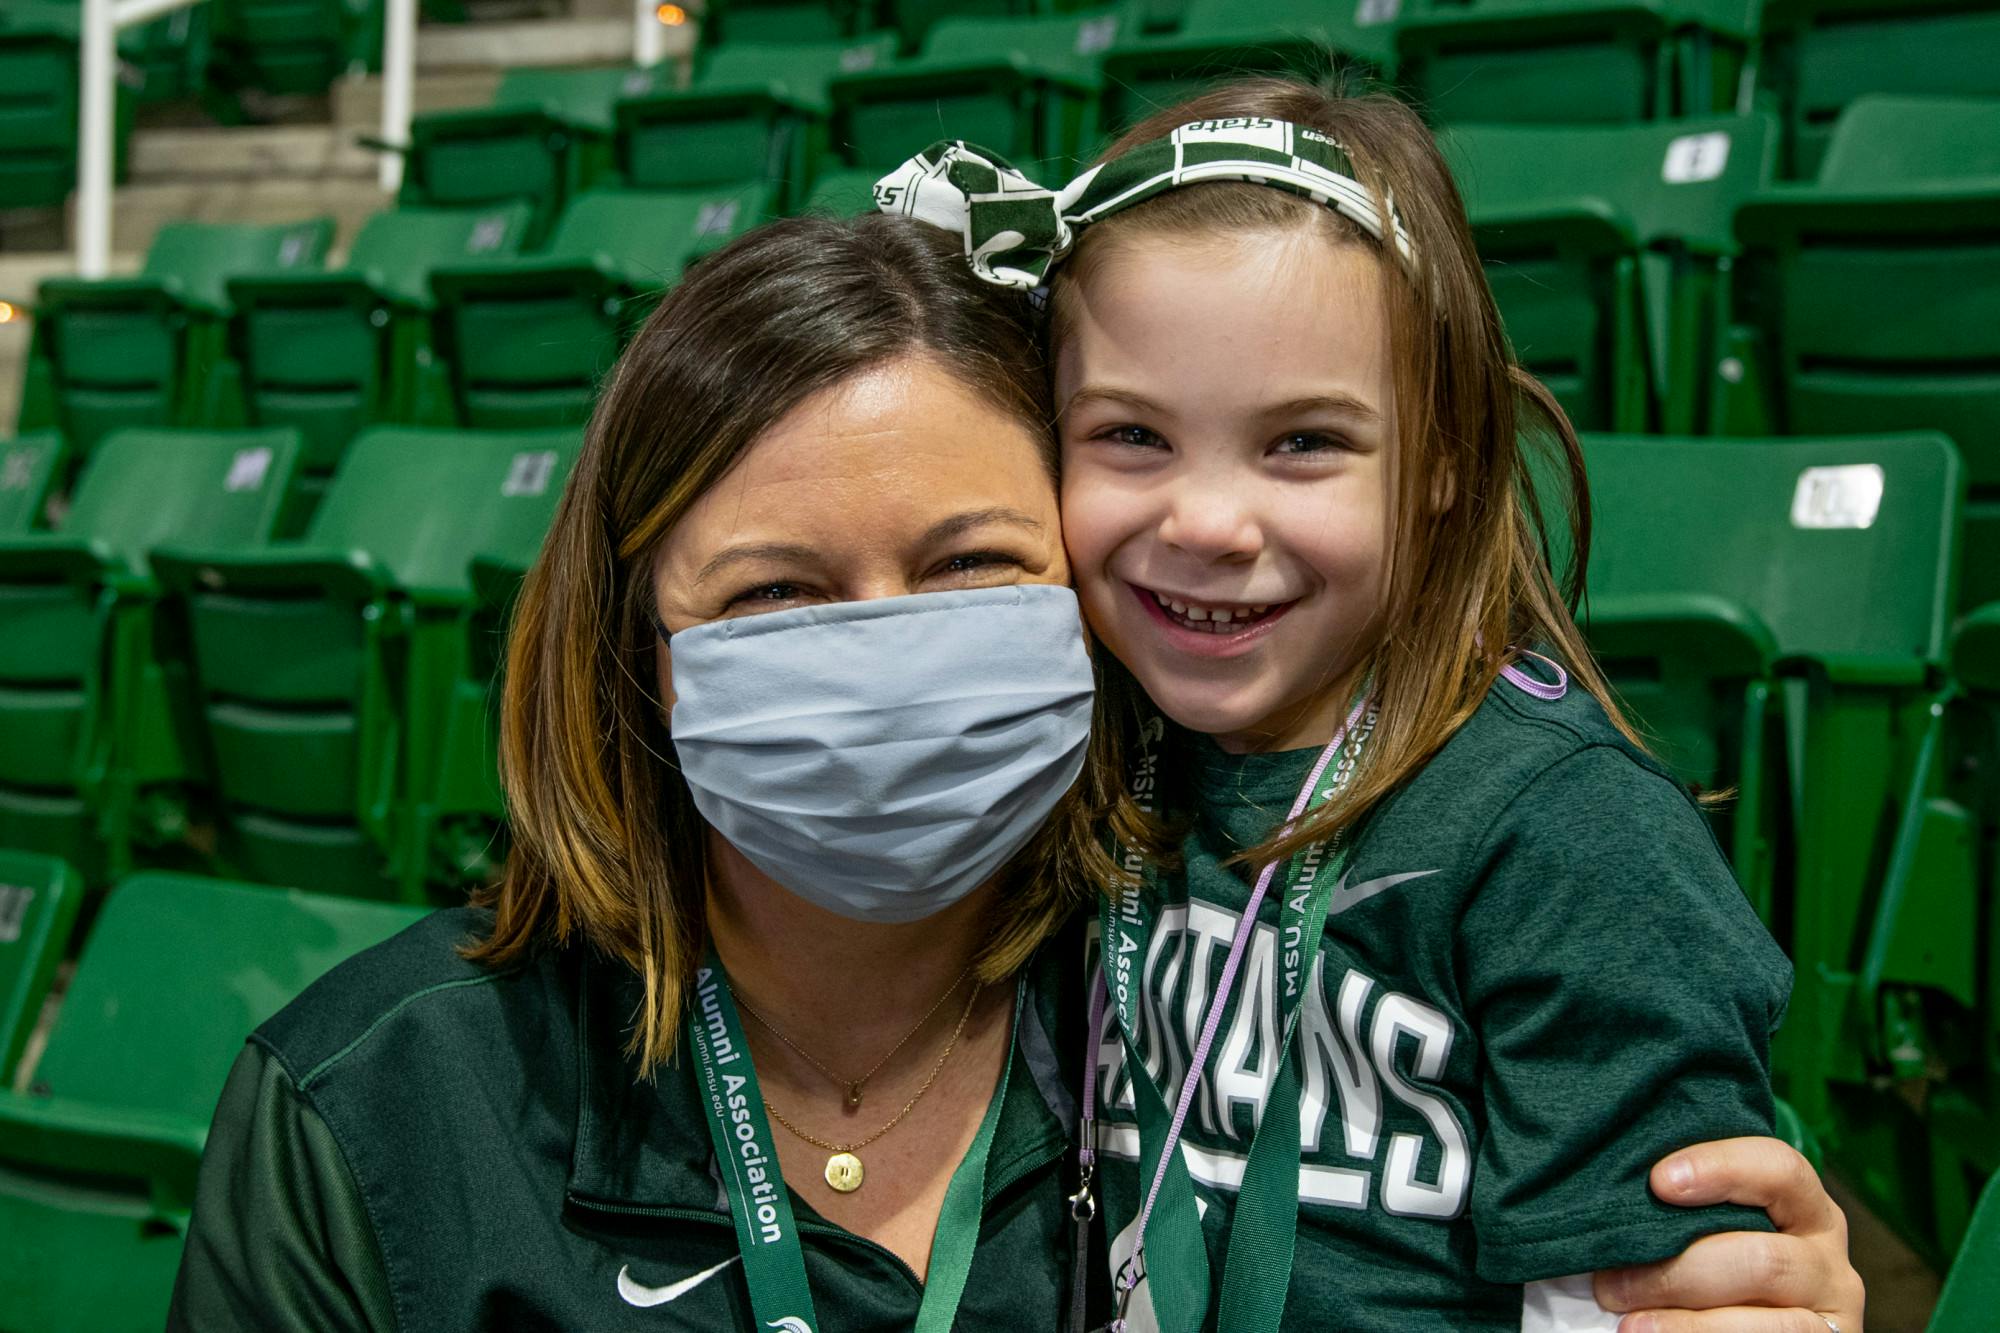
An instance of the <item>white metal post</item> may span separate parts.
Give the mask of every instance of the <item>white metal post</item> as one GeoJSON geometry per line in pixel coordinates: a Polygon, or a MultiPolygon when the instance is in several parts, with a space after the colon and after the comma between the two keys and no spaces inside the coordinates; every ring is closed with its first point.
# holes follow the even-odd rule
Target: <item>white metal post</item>
{"type": "Polygon", "coordinates": [[[84,0],[80,61],[77,188],[74,237],[78,272],[86,278],[102,278],[108,271],[115,140],[116,15],[113,0],[84,0]]]}
{"type": "Polygon", "coordinates": [[[641,67],[650,67],[659,63],[665,56],[665,39],[664,26],[658,18],[658,0],[634,0],[634,63],[641,67]]]}
{"type": "MultiPolygon", "coordinates": [[[[383,86],[381,141],[399,147],[408,146],[413,110],[413,90],[417,23],[416,0],[387,0],[382,76],[383,86]]],[[[384,192],[395,193],[401,186],[406,158],[402,152],[385,151],[380,154],[379,183],[384,192]]]]}

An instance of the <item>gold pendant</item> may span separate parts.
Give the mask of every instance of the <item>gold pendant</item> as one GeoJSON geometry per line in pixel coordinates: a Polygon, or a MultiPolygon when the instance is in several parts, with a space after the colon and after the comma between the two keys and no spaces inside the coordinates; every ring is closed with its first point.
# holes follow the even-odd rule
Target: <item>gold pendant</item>
{"type": "Polygon", "coordinates": [[[850,1113],[858,1110],[862,1102],[862,1086],[858,1083],[850,1083],[847,1088],[845,1103],[846,1108],[850,1113]]]}
{"type": "Polygon", "coordinates": [[[828,1157],[824,1173],[826,1182],[831,1189],[843,1194],[851,1193],[859,1188],[863,1182],[864,1172],[861,1160],[851,1152],[840,1152],[828,1157]]]}

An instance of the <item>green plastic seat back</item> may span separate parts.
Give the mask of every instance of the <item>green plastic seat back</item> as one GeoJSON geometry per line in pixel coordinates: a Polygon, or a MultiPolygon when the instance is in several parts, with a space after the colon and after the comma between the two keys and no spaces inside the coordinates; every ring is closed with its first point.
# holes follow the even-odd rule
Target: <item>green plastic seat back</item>
{"type": "Polygon", "coordinates": [[[551,256],[580,259],[602,256],[614,261],[621,271],[646,284],[672,285],[689,262],[739,234],[759,220],[765,192],[753,187],[666,192],[594,191],[578,198],[563,215],[547,249],[551,256]]]}
{"type": "Polygon", "coordinates": [[[1106,140],[1155,111],[1175,104],[1223,82],[1257,73],[1292,74],[1313,80],[1350,67],[1370,76],[1388,69],[1393,61],[1395,0],[1363,0],[1359,3],[1310,6],[1291,0],[1166,0],[1135,0],[1125,5],[1117,43],[1107,55],[1099,127],[1106,140]]]}
{"type": "Polygon", "coordinates": [[[335,232],[331,218],[321,218],[287,224],[212,223],[180,221],[163,224],[148,252],[143,271],[146,276],[172,281],[187,298],[215,310],[228,310],[227,279],[237,276],[321,269],[335,232]]]}
{"type": "Polygon", "coordinates": [[[822,173],[815,181],[800,212],[844,217],[860,215],[875,210],[874,186],[881,173],[871,169],[841,169],[822,173]]]}
{"type": "Polygon", "coordinates": [[[476,209],[399,208],[374,215],[362,228],[350,249],[346,269],[367,275],[373,283],[413,305],[429,305],[428,274],[432,268],[517,254],[525,243],[532,210],[524,203],[517,202],[476,209]]]}
{"type": "Polygon", "coordinates": [[[398,588],[435,597],[470,599],[470,562],[479,554],[535,556],[582,443],[578,431],[466,432],[378,426],[353,442],[309,529],[305,545],[321,549],[362,550],[387,569],[398,588]]]}
{"type": "Polygon", "coordinates": [[[1951,622],[1962,472],[1952,443],[1934,432],[1893,436],[1762,440],[1593,435],[1584,440],[1595,522],[1588,595],[1599,606],[1635,596],[1707,597],[1743,608],[1768,627],[1778,655],[1787,658],[1883,663],[1942,662],[1951,622]]]}
{"type": "Polygon", "coordinates": [[[1863,97],[1851,106],[1831,135],[1822,182],[1774,189],[1746,203],[1737,224],[1749,254],[1747,295],[1738,318],[1762,326],[1772,344],[1779,423],[1793,433],[1938,429],[1951,436],[1963,452],[1973,494],[1968,513],[1964,591],[1970,604],[2000,596],[2000,372],[2000,126],[2000,104],[1958,99],[1863,97]]]}
{"type": "Polygon", "coordinates": [[[2000,12],[1984,0],[1768,0],[1764,19],[1776,82],[1786,91],[1792,142],[1788,174],[1811,180],[1817,173],[1846,108],[1869,93],[1949,97],[2000,97],[2000,12]]]}
{"type": "Polygon", "coordinates": [[[0,196],[16,207],[61,206],[73,185],[77,153],[78,70],[76,56],[81,9],[79,5],[39,3],[35,0],[17,0],[0,8],[0,88],[7,92],[0,100],[0,196]]]}
{"type": "Polygon", "coordinates": [[[35,1078],[52,1095],[107,1106],[180,1114],[206,1124],[233,1061],[250,1033],[332,966],[400,931],[423,915],[422,910],[179,874],[139,874],[111,890],[84,949],[35,1078]]]}
{"type": "Polygon", "coordinates": [[[656,69],[638,68],[520,68],[509,70],[503,77],[493,105],[497,109],[539,109],[553,119],[572,126],[608,132],[612,124],[612,108],[620,98],[640,96],[669,87],[667,66],[656,69]]]}
{"type": "Polygon", "coordinates": [[[1827,188],[1873,190],[1898,184],[1983,178],[2000,179],[2000,92],[1993,98],[1867,95],[1848,106],[1831,135],[1818,179],[1827,188]]]}
{"type": "Polygon", "coordinates": [[[1082,149],[1086,115],[1101,80],[1104,55],[1115,45],[1123,18],[1115,8],[1027,19],[956,17],[940,21],[929,32],[922,53],[881,72],[839,78],[833,83],[835,140],[851,165],[889,170],[940,137],[960,138],[983,145],[1016,162],[1074,155],[1082,149]]]}
{"type": "Polygon", "coordinates": [[[27,435],[8,441],[0,441],[0,536],[18,535],[36,530],[41,526],[44,507],[52,488],[63,471],[68,457],[67,445],[58,433],[50,431],[27,435]]]}
{"type": "Polygon", "coordinates": [[[1398,31],[1400,73],[1430,115],[1440,121],[1611,123],[1720,111],[1733,104],[1741,53],[1755,29],[1757,6],[1752,0],[1431,0],[1404,5],[1409,12],[1398,31]],[[1708,39],[1683,52],[1676,39],[1689,30],[1701,30],[1708,39]]]}
{"type": "Polygon", "coordinates": [[[726,0],[720,4],[710,4],[703,39],[723,43],[716,50],[717,57],[730,50],[780,43],[835,41],[852,32],[859,6],[823,0],[726,0]]]}
{"type": "Polygon", "coordinates": [[[891,24],[901,33],[905,49],[914,50],[925,47],[937,27],[962,20],[1024,18],[1038,12],[1033,0],[893,0],[887,7],[891,24]]]}
{"type": "Polygon", "coordinates": [[[0,1087],[11,1083],[16,1064],[40,1015],[42,1004],[68,943],[82,897],[82,884],[75,870],[57,858],[0,849],[0,1087]]]}
{"type": "Polygon", "coordinates": [[[666,92],[619,105],[616,155],[626,184],[640,189],[688,189],[726,184],[757,176],[789,186],[811,171],[823,149],[830,79],[890,66],[897,50],[894,34],[881,35],[844,42],[721,47],[687,93],[666,92]]]}
{"type": "Polygon", "coordinates": [[[781,84],[796,94],[818,100],[825,99],[828,81],[839,75],[862,73],[889,66],[894,60],[898,48],[894,34],[879,34],[847,41],[810,41],[792,38],[781,43],[725,45],[714,52],[692,86],[698,91],[767,83],[781,84]]]}
{"type": "Polygon", "coordinates": [[[111,434],[98,446],[79,484],[61,533],[98,544],[132,572],[144,573],[150,547],[172,541],[222,550],[259,546],[272,539],[294,481],[304,445],[298,432],[290,427],[247,430],[174,430],[130,429],[111,434]]]}
{"type": "Polygon", "coordinates": [[[2000,1176],[1987,1182],[1934,1311],[1927,1333],[1977,1333],[1991,1327],[1995,1310],[2000,1310],[2000,1176]]]}
{"type": "Polygon", "coordinates": [[[1734,252],[1732,221],[1736,207],[1772,177],[1778,129],[1771,115],[1758,115],[1616,125],[1563,126],[1487,124],[1456,125],[1439,137],[1460,186],[1507,330],[1528,369],[1547,383],[1579,428],[1646,427],[1650,418],[1633,393],[1691,393],[1713,361],[1705,348],[1675,364],[1663,354],[1686,338],[1705,345],[1707,328],[1679,326],[1689,293],[1704,276],[1713,282],[1718,258],[1734,252]],[[1644,272],[1636,257],[1650,251],[1689,256],[1707,272],[1644,272]]]}

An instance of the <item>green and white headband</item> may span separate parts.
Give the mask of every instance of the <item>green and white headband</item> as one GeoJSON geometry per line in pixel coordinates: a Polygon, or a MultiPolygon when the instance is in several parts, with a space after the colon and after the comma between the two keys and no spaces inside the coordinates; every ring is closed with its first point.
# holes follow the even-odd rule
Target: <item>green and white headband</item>
{"type": "Polygon", "coordinates": [[[1212,181],[1245,181],[1275,186],[1332,208],[1396,251],[1406,266],[1414,265],[1413,247],[1390,198],[1387,234],[1374,194],[1357,180],[1346,149],[1324,133],[1282,120],[1246,117],[1188,123],[1092,168],[1057,190],[1036,184],[996,154],[963,141],[940,141],[879,180],[873,189],[879,211],[915,218],[963,235],[970,266],[980,279],[1011,288],[1031,290],[1044,283],[1049,268],[1073,248],[1078,228],[1175,188],[1212,181]]]}

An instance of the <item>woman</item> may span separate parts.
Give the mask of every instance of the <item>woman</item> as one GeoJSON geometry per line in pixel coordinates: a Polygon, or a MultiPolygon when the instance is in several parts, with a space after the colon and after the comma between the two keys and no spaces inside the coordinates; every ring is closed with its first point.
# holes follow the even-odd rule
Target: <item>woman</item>
{"type": "MultiPolygon", "coordinates": [[[[923,226],[876,217],[774,223],[712,256],[669,296],[619,365],[516,619],[502,744],[516,848],[490,910],[444,912],[338,969],[252,1037],[219,1107],[175,1303],[173,1327],[1053,1329],[1069,1323],[1073,1275],[1086,1274],[1087,1327],[1106,1316],[1104,1238],[1072,1223],[1065,1174],[1083,1026],[1078,909],[1102,874],[1094,825],[1118,770],[1101,754],[1079,771],[1087,679],[1055,507],[1046,380],[1027,303],[970,278],[953,242],[923,226]]],[[[1663,1197],[1767,1204],[1791,1236],[1714,1236],[1674,1262],[1603,1288],[1628,1307],[1767,1304],[1792,1310],[1658,1316],[1657,1329],[1809,1329],[1797,1312],[1830,1309],[1854,1333],[1861,1313],[1837,1212],[1787,1149],[1743,1142],[1683,1153],[1695,1179],[1663,1197]]]]}

